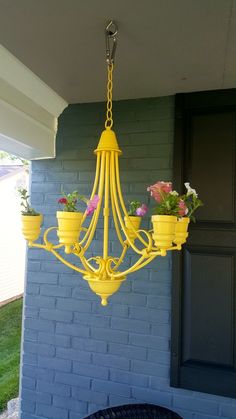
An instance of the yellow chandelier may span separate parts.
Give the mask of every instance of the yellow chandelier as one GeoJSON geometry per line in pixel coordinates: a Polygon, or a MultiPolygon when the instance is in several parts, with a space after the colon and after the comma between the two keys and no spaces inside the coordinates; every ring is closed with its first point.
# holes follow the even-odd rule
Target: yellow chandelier
{"type": "Polygon", "coordinates": [[[90,200],[97,194],[100,200],[88,226],[84,227],[86,223],[87,213],[58,212],[58,226],[48,228],[43,235],[43,244],[35,243],[40,233],[40,224],[43,216],[23,216],[23,233],[30,247],[42,248],[50,252],[61,262],[70,268],[82,274],[92,290],[101,298],[101,304],[105,306],[109,297],[118,290],[122,282],[126,279],[127,275],[144,267],[158,256],[165,256],[168,250],[180,250],[188,235],[187,230],[189,220],[180,223],[175,216],[152,216],[153,230],[147,231],[140,228],[141,217],[128,215],[122,194],[120,181],[119,160],[121,153],[117,141],[115,133],[112,129],[113,124],[112,113],[112,80],[114,64],[114,54],[116,46],[116,40],[117,28],[114,22],[110,22],[106,29],[107,61],[108,76],[107,91],[107,107],[105,129],[102,133],[97,147],[94,152],[97,160],[95,178],[90,200]],[[87,258],[86,253],[89,249],[94,237],[100,216],[103,216],[103,251],[102,255],[87,258]],[[109,219],[112,215],[118,241],[120,242],[121,248],[120,256],[116,257],[109,254],[109,219]],[[122,270],[122,264],[128,249],[132,248],[137,257],[137,261],[128,268],[122,270]],[[65,259],[58,250],[64,247],[65,254],[74,254],[82,263],[78,266],[65,259]],[[54,244],[48,240],[48,234],[55,229],[59,238],[59,244],[54,244]],[[113,41],[112,52],[110,46],[113,41]]]}

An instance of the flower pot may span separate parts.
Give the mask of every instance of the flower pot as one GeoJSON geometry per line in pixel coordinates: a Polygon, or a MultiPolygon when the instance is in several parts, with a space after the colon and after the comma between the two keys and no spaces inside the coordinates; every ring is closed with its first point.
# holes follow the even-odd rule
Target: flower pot
{"type": "Polygon", "coordinates": [[[59,238],[59,243],[64,245],[65,247],[65,252],[69,254],[71,246],[78,242],[81,226],[83,214],[80,212],[75,212],[57,211],[58,227],[57,234],[59,238]]]}
{"type": "Polygon", "coordinates": [[[26,240],[30,242],[37,240],[40,234],[40,227],[42,222],[43,216],[40,214],[32,216],[33,215],[23,215],[21,216],[22,224],[22,232],[25,239],[26,240]]]}
{"type": "Polygon", "coordinates": [[[177,217],[168,215],[153,215],[151,219],[152,221],[154,233],[153,231],[153,239],[156,247],[162,250],[166,250],[172,247],[172,244],[174,240],[175,236],[175,226],[177,221],[177,217]]]}
{"type": "Polygon", "coordinates": [[[185,217],[178,219],[175,228],[175,234],[174,243],[180,246],[185,243],[188,236],[188,232],[187,232],[190,219],[189,217],[185,217]]]}
{"type": "Polygon", "coordinates": [[[124,219],[125,223],[126,231],[125,231],[130,239],[133,241],[137,238],[137,236],[133,230],[134,227],[135,231],[138,231],[140,226],[141,220],[142,217],[138,216],[130,216],[126,217],[125,215],[124,219]]]}

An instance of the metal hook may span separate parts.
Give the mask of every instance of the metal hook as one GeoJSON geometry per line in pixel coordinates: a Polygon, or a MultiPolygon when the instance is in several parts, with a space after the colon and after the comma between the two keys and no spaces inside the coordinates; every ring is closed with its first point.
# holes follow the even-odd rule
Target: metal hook
{"type": "Polygon", "coordinates": [[[114,62],[114,58],[116,50],[117,44],[117,40],[116,36],[118,32],[118,28],[115,22],[111,20],[108,24],[105,30],[106,50],[106,60],[109,65],[113,64],[114,62]],[[113,42],[112,46],[112,50],[111,47],[111,42],[113,42]]]}

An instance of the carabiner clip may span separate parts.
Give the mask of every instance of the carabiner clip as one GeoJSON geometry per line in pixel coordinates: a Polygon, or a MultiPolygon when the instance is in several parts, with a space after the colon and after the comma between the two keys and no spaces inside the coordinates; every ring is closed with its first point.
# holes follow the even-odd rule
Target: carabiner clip
{"type": "Polygon", "coordinates": [[[116,50],[117,43],[117,39],[116,36],[118,32],[118,29],[116,23],[112,21],[110,21],[105,30],[106,51],[106,60],[109,65],[112,65],[114,62],[114,58],[116,50]],[[111,46],[111,42],[112,44],[112,49],[111,46]]]}

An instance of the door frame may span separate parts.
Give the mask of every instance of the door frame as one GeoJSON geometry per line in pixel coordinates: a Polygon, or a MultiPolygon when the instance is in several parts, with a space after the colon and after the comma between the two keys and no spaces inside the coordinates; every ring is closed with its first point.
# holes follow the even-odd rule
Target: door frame
{"type": "MultiPolygon", "coordinates": [[[[233,110],[236,112],[236,89],[230,89],[228,90],[221,90],[215,91],[180,94],[175,95],[175,115],[174,138],[174,153],[173,170],[174,188],[183,192],[184,177],[185,169],[185,155],[186,139],[189,128],[185,120],[189,118],[189,113],[208,113],[212,112],[216,113],[217,111],[221,112],[233,110]]],[[[172,290],[171,294],[172,298],[171,305],[171,355],[170,378],[170,385],[173,387],[187,388],[197,391],[204,391],[209,393],[223,395],[227,397],[236,397],[236,392],[232,393],[229,388],[224,395],[219,389],[219,385],[216,384],[215,388],[210,391],[206,388],[196,389],[195,384],[191,389],[191,384],[185,386],[181,379],[180,371],[181,361],[181,347],[183,334],[182,319],[182,308],[183,280],[182,276],[183,262],[183,252],[173,252],[172,259],[172,290]]],[[[199,228],[206,228],[208,223],[206,222],[199,222],[199,228]]],[[[190,227],[194,230],[194,225],[190,227]]]]}

